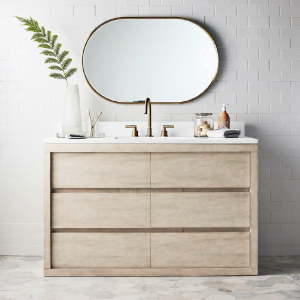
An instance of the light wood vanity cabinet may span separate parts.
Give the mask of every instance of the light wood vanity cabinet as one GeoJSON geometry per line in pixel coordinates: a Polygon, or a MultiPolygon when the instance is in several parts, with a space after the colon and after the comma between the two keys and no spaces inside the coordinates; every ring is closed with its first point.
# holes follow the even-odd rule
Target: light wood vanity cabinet
{"type": "Polygon", "coordinates": [[[77,144],[44,144],[44,198],[45,276],[189,276],[212,275],[257,275],[257,144],[77,144]]]}

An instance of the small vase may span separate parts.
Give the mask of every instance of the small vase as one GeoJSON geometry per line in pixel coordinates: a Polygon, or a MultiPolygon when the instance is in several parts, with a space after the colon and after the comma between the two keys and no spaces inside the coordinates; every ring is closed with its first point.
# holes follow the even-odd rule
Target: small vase
{"type": "Polygon", "coordinates": [[[79,89],[78,85],[67,85],[66,87],[65,94],[65,98],[63,108],[62,132],[64,135],[67,134],[82,134],[82,128],[81,115],[80,104],[79,89]]]}

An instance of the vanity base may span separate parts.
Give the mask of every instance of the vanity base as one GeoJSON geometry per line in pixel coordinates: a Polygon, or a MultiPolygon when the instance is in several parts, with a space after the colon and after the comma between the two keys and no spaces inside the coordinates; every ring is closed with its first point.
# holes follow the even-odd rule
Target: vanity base
{"type": "Polygon", "coordinates": [[[258,238],[257,205],[257,145],[209,145],[175,144],[105,145],[49,144],[44,147],[44,276],[203,276],[258,275],[257,236],[258,238]]]}
{"type": "Polygon", "coordinates": [[[58,268],[56,269],[44,269],[44,276],[49,277],[57,277],[61,276],[76,277],[78,276],[83,277],[103,276],[108,277],[117,277],[121,276],[132,277],[142,277],[165,276],[170,276],[179,277],[183,276],[187,277],[204,276],[239,276],[258,275],[258,269],[246,268],[159,268],[155,269],[151,268],[147,269],[107,269],[101,268],[97,269],[77,268],[58,268]]]}

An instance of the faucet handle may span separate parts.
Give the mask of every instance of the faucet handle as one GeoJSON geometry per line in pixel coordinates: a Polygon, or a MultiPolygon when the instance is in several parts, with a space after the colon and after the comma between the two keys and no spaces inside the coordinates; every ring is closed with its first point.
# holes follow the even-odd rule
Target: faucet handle
{"type": "Polygon", "coordinates": [[[133,128],[132,135],[132,137],[138,137],[137,125],[125,125],[125,128],[133,128]]]}
{"type": "Polygon", "coordinates": [[[163,125],[163,130],[161,132],[161,137],[168,137],[168,133],[166,129],[167,128],[174,128],[174,125],[163,125]]]}

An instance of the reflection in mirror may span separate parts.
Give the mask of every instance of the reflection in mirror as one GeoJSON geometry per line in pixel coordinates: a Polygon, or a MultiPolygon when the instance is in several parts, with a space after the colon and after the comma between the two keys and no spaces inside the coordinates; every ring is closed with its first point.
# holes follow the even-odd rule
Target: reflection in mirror
{"type": "Polygon", "coordinates": [[[211,36],[199,25],[189,20],[180,18],[120,18],[110,20],[98,26],[90,35],[83,49],[82,60],[83,71],[86,79],[91,88],[99,95],[107,100],[119,103],[133,103],[150,98],[152,103],[180,103],[189,101],[198,97],[206,91],[214,81],[218,71],[219,60],[217,48],[211,36]]]}

